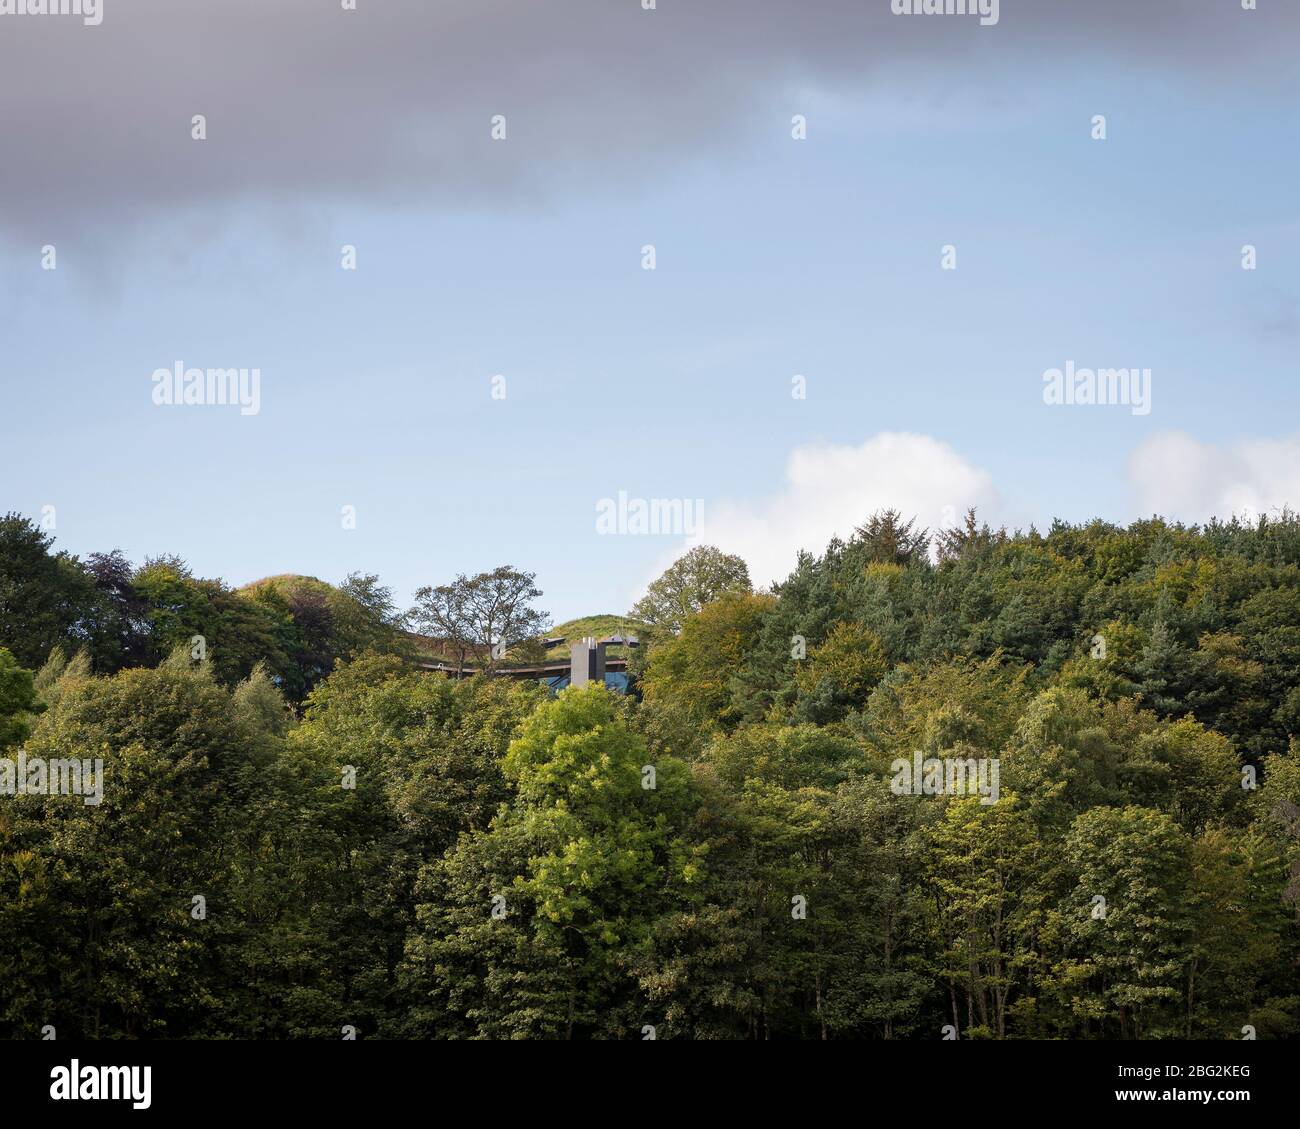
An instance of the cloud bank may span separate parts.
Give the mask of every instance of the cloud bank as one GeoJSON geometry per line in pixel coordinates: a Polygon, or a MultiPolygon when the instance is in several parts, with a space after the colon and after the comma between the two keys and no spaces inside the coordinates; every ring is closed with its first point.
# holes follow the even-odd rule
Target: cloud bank
{"type": "Polygon", "coordinates": [[[756,586],[783,579],[793,570],[800,549],[820,552],[833,536],[847,537],[876,511],[891,508],[933,530],[961,516],[969,506],[977,506],[987,518],[999,508],[999,498],[989,475],[966,460],[945,442],[921,434],[885,432],[856,447],[818,443],[795,448],[787,459],[783,486],[770,497],[749,502],[725,501],[705,506],[703,523],[691,543],[713,545],[746,559],[756,586]]]}
{"type": "Polygon", "coordinates": [[[1205,443],[1178,431],[1151,436],[1136,448],[1126,469],[1138,516],[1148,517],[1155,513],[1173,520],[1201,523],[1212,517],[1249,516],[1276,513],[1285,508],[1300,509],[1300,438],[1280,439],[1247,438],[1230,444],[1205,443]]]}
{"type": "Polygon", "coordinates": [[[805,92],[856,95],[876,84],[896,100],[953,101],[955,121],[973,112],[969,96],[1009,82],[1022,93],[1042,72],[1082,57],[1110,67],[1134,65],[1188,82],[1269,81],[1268,59],[1283,58],[1300,26],[1300,4],[1273,4],[1245,13],[1238,4],[1157,0],[1002,0],[997,27],[980,27],[976,18],[893,16],[888,0],[710,0],[706,3],[663,0],[650,12],[637,0],[360,0],[353,12],[333,0],[105,0],[102,25],[87,28],[78,17],[0,16],[1,234],[46,238],[72,227],[118,235],[169,210],[254,201],[293,208],[312,203],[438,205],[528,201],[575,186],[642,192],[682,159],[718,160],[744,137],[787,127],[805,92]],[[192,142],[189,123],[196,113],[208,117],[208,141],[192,142]],[[488,122],[497,113],[508,118],[507,142],[493,142],[488,122]]]}

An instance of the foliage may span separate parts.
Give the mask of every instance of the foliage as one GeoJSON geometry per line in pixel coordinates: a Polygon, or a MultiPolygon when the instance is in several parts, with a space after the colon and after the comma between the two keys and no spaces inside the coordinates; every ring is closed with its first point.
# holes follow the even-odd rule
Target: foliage
{"type": "Polygon", "coordinates": [[[727,593],[751,594],[752,590],[747,564],[739,557],[724,553],[712,546],[695,546],[648,586],[646,593],[632,608],[628,615],[645,623],[659,633],[674,633],[680,630],[687,617],[727,593]]]}
{"type": "Polygon", "coordinates": [[[419,628],[445,644],[457,661],[459,676],[472,656],[480,668],[491,674],[497,669],[508,650],[542,635],[549,625],[549,616],[533,604],[542,594],[535,584],[535,574],[520,571],[509,566],[500,567],[471,577],[461,575],[449,584],[435,587],[425,586],[416,591],[417,604],[408,612],[408,619],[419,628]]]}
{"type": "MultiPolygon", "coordinates": [[[[1112,1039],[1296,1037],[1300,1022],[1300,522],[1293,516],[1191,529],[1154,519],[1123,528],[1100,522],[1010,534],[975,522],[941,533],[932,559],[926,533],[886,512],[799,564],[771,594],[698,590],[671,629],[643,633],[642,699],[591,686],[559,694],[484,672],[457,681],[407,664],[391,597],[373,576],[352,576],[336,589],[312,578],[276,577],[236,592],[166,557],[133,568],[117,553],[75,562],[22,518],[0,525],[0,704],[0,781],[18,744],[29,757],[103,760],[103,804],[73,794],[0,797],[0,1037],[135,1037],[336,1038],[347,1023],[364,1036],[466,1038],[812,1038],[1112,1039]],[[904,784],[916,764],[940,767],[924,787],[904,784]],[[980,770],[974,790],[943,772],[980,770]],[[196,661],[191,635],[210,643],[196,661]]],[[[522,643],[541,628],[531,574],[502,570],[463,582],[466,667],[492,642],[522,643]]]]}

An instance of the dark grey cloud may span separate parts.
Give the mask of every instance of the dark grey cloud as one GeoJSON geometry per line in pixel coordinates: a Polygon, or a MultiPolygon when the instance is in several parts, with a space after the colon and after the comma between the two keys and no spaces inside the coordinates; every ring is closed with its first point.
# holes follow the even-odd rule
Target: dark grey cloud
{"type": "Polygon", "coordinates": [[[1237,0],[1001,0],[999,25],[983,29],[973,17],[893,16],[887,0],[661,0],[652,12],[635,0],[358,0],[358,11],[345,11],[336,0],[105,0],[103,23],[89,28],[73,17],[0,16],[0,231],[25,239],[72,227],[103,238],[164,213],[250,201],[274,205],[351,203],[456,206],[529,201],[575,185],[611,189],[647,187],[676,161],[724,159],[730,146],[800,107],[790,100],[795,91],[979,90],[983,85],[1021,84],[1027,97],[1057,69],[1120,64],[1216,90],[1225,83],[1291,81],[1300,43],[1300,3],[1265,3],[1259,12],[1243,12],[1237,0]],[[491,142],[488,119],[498,113],[508,116],[509,141],[491,142]],[[189,123],[196,112],[208,118],[209,141],[192,142],[189,123]]]}

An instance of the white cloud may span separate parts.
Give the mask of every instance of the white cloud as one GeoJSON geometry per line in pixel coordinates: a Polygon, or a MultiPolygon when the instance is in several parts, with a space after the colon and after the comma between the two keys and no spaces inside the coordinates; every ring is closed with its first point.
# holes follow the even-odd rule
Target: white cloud
{"type": "Polygon", "coordinates": [[[1287,507],[1300,509],[1300,439],[1245,439],[1233,444],[1203,443],[1180,431],[1154,435],[1137,446],[1128,463],[1128,477],[1138,515],[1148,517],[1155,513],[1172,520],[1201,523],[1214,515],[1224,519],[1236,514],[1266,514],[1287,507]]]}
{"type": "Polygon", "coordinates": [[[712,544],[746,559],[756,586],[787,577],[801,548],[820,554],[833,536],[847,537],[875,511],[891,508],[935,531],[948,519],[960,519],[967,506],[978,506],[986,518],[999,502],[990,475],[969,463],[946,443],[921,434],[884,432],[855,447],[820,443],[799,447],[788,455],[784,485],[772,496],[752,501],[705,501],[703,523],[692,543],[712,544]]]}

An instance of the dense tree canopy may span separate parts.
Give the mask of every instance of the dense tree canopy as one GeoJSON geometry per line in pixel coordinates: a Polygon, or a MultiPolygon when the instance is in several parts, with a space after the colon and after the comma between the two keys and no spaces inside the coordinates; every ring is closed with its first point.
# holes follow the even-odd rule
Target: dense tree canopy
{"type": "MultiPolygon", "coordinates": [[[[339,585],[281,577],[236,592],[167,558],[134,568],[113,554],[81,563],[54,553],[41,531],[10,517],[0,534],[0,856],[0,1036],[119,1037],[336,1037],[345,1025],[364,1035],[429,1038],[1043,1039],[1276,1038],[1300,1036],[1300,529],[1295,517],[1190,529],[1151,519],[1124,529],[1101,523],[1011,534],[969,522],[929,543],[897,514],[882,514],[799,565],[771,594],[716,590],[648,644],[639,692],[625,697],[595,686],[561,692],[482,673],[460,680],[415,669],[394,642],[392,600],[372,576],[339,585]],[[20,745],[29,758],[102,758],[103,804],[72,794],[4,794],[5,764],[20,745]]],[[[510,585],[531,603],[532,578],[510,585]]]]}
{"type": "Polygon", "coordinates": [[[406,648],[392,594],[374,575],[351,574],[337,587],[311,577],[275,576],[234,590],[219,580],[196,578],[184,560],[173,555],[153,558],[136,567],[119,551],[92,554],[85,562],[52,549],[52,538],[28,520],[12,514],[0,520],[0,643],[28,667],[38,668],[57,646],[67,654],[84,650],[94,672],[108,674],[133,667],[158,665],[176,648],[200,649],[218,679],[230,686],[248,677],[259,662],[290,701],[298,705],[338,662],[370,650],[399,654],[406,648]]]}

